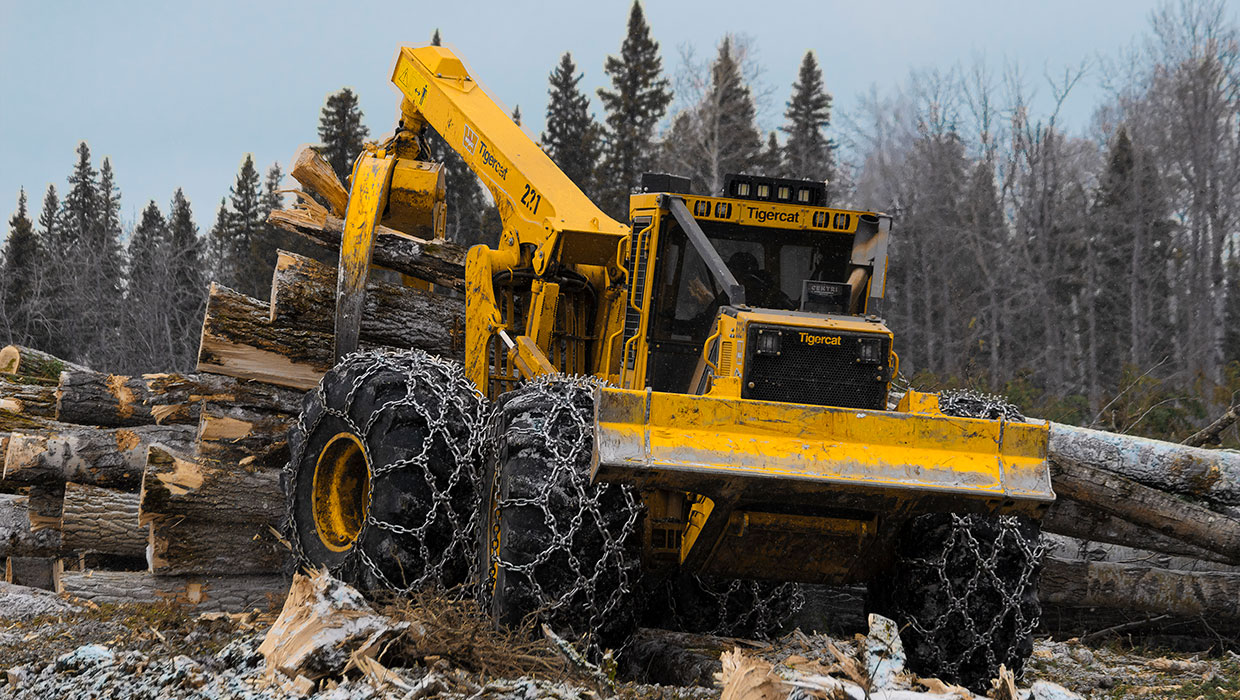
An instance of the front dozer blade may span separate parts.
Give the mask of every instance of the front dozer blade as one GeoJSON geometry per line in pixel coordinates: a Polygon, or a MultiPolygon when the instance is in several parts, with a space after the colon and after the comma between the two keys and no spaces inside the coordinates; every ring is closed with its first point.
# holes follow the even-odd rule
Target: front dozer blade
{"type": "Polygon", "coordinates": [[[950,511],[1039,515],[1054,499],[1047,462],[1048,424],[952,417],[935,414],[851,409],[599,387],[596,400],[594,480],[625,483],[641,488],[688,492],[705,497],[686,531],[681,551],[681,565],[692,570],[728,576],[841,582],[857,578],[870,545],[876,547],[901,522],[925,512],[950,511]]]}

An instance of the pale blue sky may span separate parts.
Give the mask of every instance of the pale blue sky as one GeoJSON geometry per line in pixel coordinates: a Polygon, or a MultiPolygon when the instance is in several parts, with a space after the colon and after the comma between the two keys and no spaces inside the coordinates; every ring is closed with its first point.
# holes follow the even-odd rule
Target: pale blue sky
{"type": "MultiPolygon", "coordinates": [[[[110,155],[122,192],[122,216],[128,227],[152,197],[165,210],[174,188],[181,185],[191,200],[199,226],[206,230],[245,153],[253,153],[262,171],[275,160],[285,164],[299,144],[316,141],[317,116],[327,93],[348,85],[358,92],[372,135],[390,131],[399,101],[388,79],[398,45],[425,43],[437,26],[502,104],[519,104],[532,134],[542,129],[548,75],[562,52],[571,50],[590,90],[604,84],[603,57],[619,51],[630,2],[349,1],[73,2],[50,0],[0,0],[0,213],[6,221],[15,207],[18,187],[25,186],[36,213],[49,182],[63,192],[78,140],[87,140],[97,160],[110,155]]],[[[880,2],[820,0],[681,2],[647,0],[645,7],[668,71],[676,71],[682,46],[693,46],[700,57],[710,57],[719,38],[729,31],[751,35],[774,98],[762,126],[775,128],[804,51],[816,50],[838,110],[849,110],[872,84],[884,89],[906,78],[911,68],[948,67],[983,52],[998,68],[1005,59],[1020,62],[1031,78],[1101,55],[1111,57],[1146,31],[1154,0],[986,0],[880,2]]],[[[1095,74],[1077,89],[1064,109],[1068,124],[1083,130],[1102,95],[1095,74]]]]}

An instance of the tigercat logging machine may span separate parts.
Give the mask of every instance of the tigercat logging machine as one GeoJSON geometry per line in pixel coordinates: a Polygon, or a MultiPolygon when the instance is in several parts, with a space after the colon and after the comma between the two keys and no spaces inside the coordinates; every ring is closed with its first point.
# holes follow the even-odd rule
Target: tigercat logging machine
{"type": "MultiPolygon", "coordinates": [[[[1047,463],[1048,426],[1044,423],[944,415],[936,395],[907,391],[889,408],[898,361],[893,334],[881,319],[891,218],[880,213],[827,208],[825,183],[732,174],[714,196],[691,195],[688,179],[648,174],[631,198],[628,224],[604,214],[493,101],[451,49],[428,46],[401,49],[391,78],[403,96],[395,135],[363,152],[353,168],[341,247],[336,319],[337,366],[312,395],[294,436],[289,495],[302,560],[399,589],[414,580],[451,584],[480,579],[492,613],[509,621],[600,583],[595,572],[575,582],[536,572],[559,556],[527,557],[528,540],[583,550],[565,555],[601,567],[625,549],[640,563],[610,585],[632,596],[639,576],[669,581],[763,580],[834,584],[885,580],[910,590],[921,584],[897,560],[910,536],[928,558],[955,536],[931,532],[950,515],[912,527],[925,514],[976,513],[950,521],[958,529],[1022,517],[1032,524],[1053,500],[1047,463]],[[464,372],[435,357],[367,366],[367,353],[356,353],[365,288],[377,226],[429,238],[444,232],[444,174],[426,153],[426,130],[434,130],[490,190],[504,225],[495,245],[470,248],[465,267],[464,372]],[[561,490],[565,459],[586,488],[626,493],[639,514],[617,524],[625,532],[564,537],[554,528],[589,527],[561,490]],[[433,559],[455,546],[445,527],[472,531],[471,554],[433,559]],[[453,402],[452,372],[476,387],[474,408],[453,402]],[[444,460],[460,465],[477,457],[474,478],[443,470],[444,460]],[[578,412],[574,431],[551,415],[556,405],[578,412]],[[531,447],[539,430],[564,444],[531,447]]],[[[1023,654],[1036,612],[1018,611],[988,643],[1003,663],[1023,654]]],[[[1027,597],[1036,580],[1036,561],[1014,572],[992,562],[990,584],[1001,597],[1027,597]]],[[[873,603],[933,634],[932,621],[889,586],[873,603]]],[[[598,501],[597,527],[623,508],[598,501]]]]}

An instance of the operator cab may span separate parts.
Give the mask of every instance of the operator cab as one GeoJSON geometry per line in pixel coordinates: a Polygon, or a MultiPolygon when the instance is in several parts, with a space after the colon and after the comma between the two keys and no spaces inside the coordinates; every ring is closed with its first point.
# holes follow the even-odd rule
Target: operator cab
{"type": "MultiPolygon", "coordinates": [[[[643,194],[633,195],[633,231],[629,259],[632,281],[650,290],[641,314],[636,303],[630,306],[624,360],[629,370],[644,363],[644,385],[654,390],[681,393],[708,393],[716,379],[766,362],[765,358],[746,357],[744,338],[729,343],[726,331],[745,334],[752,321],[768,324],[764,342],[789,344],[790,358],[798,354],[791,345],[846,342],[843,351],[866,345],[867,357],[878,351],[884,355],[877,374],[868,366],[848,366],[846,374],[865,373],[869,381],[880,380],[885,401],[891,343],[889,333],[875,317],[882,288],[873,289],[875,267],[885,272],[885,218],[877,214],[825,208],[826,183],[742,175],[727,176],[722,197],[701,197],[689,194],[689,180],[677,176],[647,174],[642,181],[643,194]],[[638,331],[640,316],[644,316],[645,363],[636,362],[641,350],[626,344],[638,331]],[[887,337],[879,349],[861,342],[870,330],[887,337]],[[858,256],[859,247],[879,252],[875,257],[858,256]],[[689,218],[674,214],[678,198],[689,218]],[[728,350],[739,354],[734,359],[720,356],[728,350]],[[859,336],[856,329],[858,322],[866,327],[859,336]]],[[[813,376],[799,378],[789,375],[777,379],[778,387],[762,387],[757,380],[739,388],[739,396],[771,396],[806,402],[806,395],[791,385],[804,378],[807,386],[818,384],[813,376]]],[[[866,407],[880,402],[875,392],[852,392],[866,397],[866,407]]],[[[813,356],[826,356],[822,346],[813,356]]]]}

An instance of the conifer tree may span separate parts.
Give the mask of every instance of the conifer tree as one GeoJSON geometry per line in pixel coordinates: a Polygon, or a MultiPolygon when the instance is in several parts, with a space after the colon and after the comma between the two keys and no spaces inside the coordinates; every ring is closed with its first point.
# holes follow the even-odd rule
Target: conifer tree
{"type": "Polygon", "coordinates": [[[784,151],[784,165],[787,174],[792,177],[828,182],[833,176],[833,144],[823,131],[830,125],[832,98],[825,90],[821,69],[812,51],[807,51],[801,63],[797,81],[793,85],[793,92],[784,115],[787,121],[780,129],[788,135],[784,151]]]}
{"type": "Polygon", "coordinates": [[[516,105],[511,115],[513,122],[518,126],[522,126],[522,116],[521,111],[519,105],[516,105]]]}
{"type": "Polygon", "coordinates": [[[0,338],[8,338],[8,342],[37,345],[40,339],[38,333],[40,297],[39,278],[43,261],[38,236],[28,215],[26,194],[23,187],[19,194],[17,210],[9,220],[9,228],[0,261],[0,338]]]}
{"type": "Polygon", "coordinates": [[[81,244],[94,238],[94,229],[100,220],[99,213],[98,176],[92,165],[89,146],[84,141],[79,143],[77,150],[78,160],[68,180],[69,188],[62,203],[61,232],[64,238],[59,242],[66,244],[65,253],[71,245],[75,250],[81,244]]]}
{"type": "Polygon", "coordinates": [[[176,339],[174,368],[188,371],[193,369],[207,293],[204,277],[204,259],[202,243],[193,219],[192,208],[179,187],[173,195],[168,222],[169,264],[171,271],[171,285],[169,297],[166,301],[170,309],[173,330],[172,335],[176,339]]]}
{"type": "Polygon", "coordinates": [[[151,311],[151,301],[157,299],[166,287],[163,278],[169,253],[168,224],[153,199],[143,211],[139,223],[134,229],[129,242],[129,269],[127,290],[131,306],[136,303],[144,313],[151,311]]]}
{"type": "Polygon", "coordinates": [[[125,344],[130,351],[123,362],[123,370],[137,372],[153,371],[161,367],[171,367],[174,360],[176,342],[170,320],[172,311],[167,298],[171,291],[170,246],[168,224],[155,202],[150,200],[129,240],[129,268],[124,320],[125,344]]]}
{"type": "Polygon", "coordinates": [[[227,220],[224,269],[230,270],[227,285],[247,295],[262,299],[269,295],[271,265],[264,266],[262,241],[265,225],[265,219],[262,208],[263,204],[258,172],[255,168],[252,155],[247,154],[242,163],[235,182],[230,192],[227,220]]]}
{"type": "Polygon", "coordinates": [[[335,93],[329,95],[321,112],[318,132],[321,143],[319,150],[343,183],[347,183],[355,160],[362,150],[364,141],[369,134],[368,128],[361,123],[363,117],[358,98],[352,90],[346,87],[335,93]]]}
{"type": "Polygon", "coordinates": [[[777,134],[773,131],[769,132],[767,144],[761,158],[761,173],[770,176],[782,176],[787,174],[783,164],[783,152],[778,140],[777,134]]]}
{"type": "Polygon", "coordinates": [[[676,116],[670,135],[664,146],[671,170],[690,177],[698,192],[713,193],[720,191],[725,175],[732,173],[751,172],[761,168],[763,159],[763,142],[756,125],[756,110],[750,89],[742,77],[740,61],[734,49],[732,36],[725,36],[719,46],[717,57],[710,67],[710,77],[706,90],[697,104],[676,116]]]}
{"type": "Polygon", "coordinates": [[[589,111],[589,98],[577,88],[584,74],[578,73],[570,53],[566,52],[550,75],[549,100],[547,110],[546,131],[541,135],[542,147],[563,172],[588,195],[593,191],[593,178],[599,156],[599,128],[589,111]]]}
{"type": "Polygon", "coordinates": [[[598,201],[611,216],[626,218],[628,211],[628,196],[643,172],[650,170],[655,158],[655,128],[665,115],[672,98],[669,82],[663,75],[658,43],[652,38],[639,1],[634,0],[629,16],[627,34],[622,44],[619,56],[608,56],[603,68],[611,82],[611,90],[600,88],[597,93],[605,111],[604,152],[602,170],[607,173],[606,179],[598,184],[598,201]]]}
{"type": "Polygon", "coordinates": [[[97,261],[95,298],[103,303],[100,311],[103,316],[100,320],[102,330],[115,329],[123,291],[124,263],[121,239],[122,233],[120,218],[120,193],[116,183],[110,160],[105,157],[101,165],[99,187],[99,220],[94,239],[90,243],[92,257],[97,261]]]}
{"type": "Polygon", "coordinates": [[[227,208],[227,199],[222,197],[217,212],[214,223],[207,236],[207,259],[205,267],[209,271],[213,281],[224,284],[231,279],[231,273],[228,266],[229,255],[228,251],[231,246],[228,229],[229,223],[229,212],[227,208]]]}

